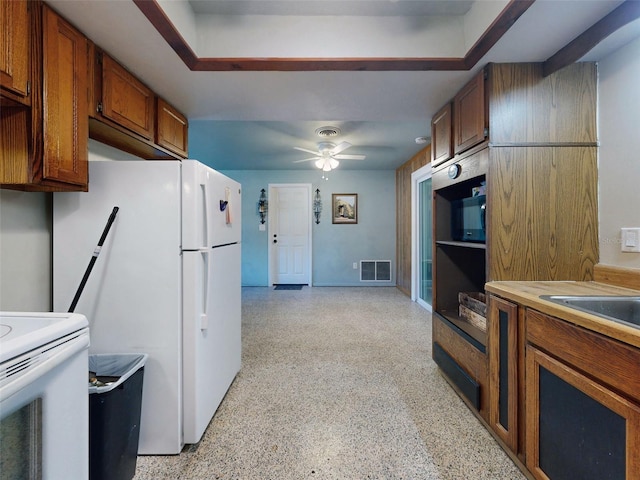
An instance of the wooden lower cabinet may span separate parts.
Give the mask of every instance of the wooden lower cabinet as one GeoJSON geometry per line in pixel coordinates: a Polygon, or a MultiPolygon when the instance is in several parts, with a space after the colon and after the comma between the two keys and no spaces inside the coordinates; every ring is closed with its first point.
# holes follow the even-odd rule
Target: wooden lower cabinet
{"type": "Polygon", "coordinates": [[[518,451],[519,414],[518,401],[519,377],[518,310],[518,305],[494,296],[489,296],[487,321],[488,325],[489,400],[489,423],[494,432],[498,435],[508,448],[515,452],[518,451]]]}
{"type": "Polygon", "coordinates": [[[567,479],[596,480],[609,479],[613,480],[636,479],[640,473],[640,407],[575,369],[557,360],[530,345],[527,349],[527,467],[535,478],[556,480],[567,479]]]}
{"type": "Polygon", "coordinates": [[[598,334],[530,309],[527,313],[526,379],[526,466],[536,479],[627,480],[640,478],[640,407],[639,402],[640,350],[598,334]]]}
{"type": "MultiPolygon", "coordinates": [[[[490,294],[488,298],[487,323],[487,357],[488,413],[483,418],[512,458],[528,475],[540,480],[628,480],[640,478],[640,349],[558,318],[490,294]]],[[[434,320],[434,338],[448,337],[439,333],[434,320]]],[[[452,355],[460,355],[454,349],[452,355]]]]}

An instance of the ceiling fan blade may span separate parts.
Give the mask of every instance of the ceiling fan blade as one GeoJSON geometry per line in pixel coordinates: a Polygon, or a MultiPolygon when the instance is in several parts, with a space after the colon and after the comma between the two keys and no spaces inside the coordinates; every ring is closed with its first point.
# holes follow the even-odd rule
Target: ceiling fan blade
{"type": "Polygon", "coordinates": [[[336,156],[334,155],[338,154],[343,151],[352,146],[349,142],[342,142],[339,144],[331,150],[331,156],[336,156]]]}
{"type": "Polygon", "coordinates": [[[318,159],[317,155],[316,157],[314,157],[298,160],[292,162],[294,163],[299,163],[309,161],[317,161],[318,159]]]}
{"type": "Polygon", "coordinates": [[[317,156],[321,156],[321,154],[319,152],[310,150],[304,148],[298,147],[293,147],[294,149],[308,153],[310,153],[317,156]]]}
{"type": "Polygon", "coordinates": [[[338,155],[332,155],[333,158],[340,160],[363,160],[367,157],[364,155],[349,155],[342,154],[338,155]]]}

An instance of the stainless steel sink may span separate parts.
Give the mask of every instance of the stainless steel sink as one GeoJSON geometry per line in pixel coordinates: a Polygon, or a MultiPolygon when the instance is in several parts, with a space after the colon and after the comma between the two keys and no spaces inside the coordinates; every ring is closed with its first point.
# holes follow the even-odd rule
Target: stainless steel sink
{"type": "Polygon", "coordinates": [[[632,326],[636,328],[640,328],[640,296],[576,296],[542,295],[540,298],[584,312],[592,314],[614,321],[632,326]]]}

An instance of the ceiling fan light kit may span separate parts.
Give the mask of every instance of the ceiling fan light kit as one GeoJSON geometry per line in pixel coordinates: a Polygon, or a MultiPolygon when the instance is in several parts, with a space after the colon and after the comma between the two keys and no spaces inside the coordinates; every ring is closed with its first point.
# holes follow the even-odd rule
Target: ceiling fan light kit
{"type": "MultiPolygon", "coordinates": [[[[313,157],[295,161],[293,163],[297,163],[315,160],[315,166],[320,169],[326,172],[331,171],[339,166],[339,160],[364,160],[366,155],[349,155],[341,154],[341,152],[352,146],[347,142],[342,142],[337,145],[331,142],[318,142],[318,151],[314,151],[299,147],[294,147],[294,149],[313,154],[315,156],[313,157]]],[[[318,131],[315,132],[319,135],[318,131]]]]}
{"type": "Polygon", "coordinates": [[[319,159],[315,162],[315,166],[320,169],[327,172],[338,167],[339,165],[339,161],[332,158],[321,158],[323,159],[319,159]]]}

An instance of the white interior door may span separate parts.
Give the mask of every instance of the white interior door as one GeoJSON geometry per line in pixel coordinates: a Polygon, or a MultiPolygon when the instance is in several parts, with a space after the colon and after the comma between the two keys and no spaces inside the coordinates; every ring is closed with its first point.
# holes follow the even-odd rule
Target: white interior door
{"type": "Polygon", "coordinates": [[[311,192],[312,188],[310,184],[280,184],[269,186],[269,257],[270,285],[277,284],[306,284],[311,285],[311,192]]]}

